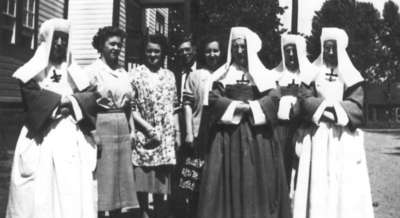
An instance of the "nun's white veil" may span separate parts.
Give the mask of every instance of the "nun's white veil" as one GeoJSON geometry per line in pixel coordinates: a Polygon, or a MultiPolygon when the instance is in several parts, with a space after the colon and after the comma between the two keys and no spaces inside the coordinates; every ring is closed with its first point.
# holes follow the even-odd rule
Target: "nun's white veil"
{"type": "Polygon", "coordinates": [[[209,80],[205,90],[204,105],[208,105],[208,93],[212,88],[213,82],[218,81],[226,77],[229,77],[228,71],[232,63],[232,57],[231,50],[233,41],[241,38],[246,40],[248,64],[248,72],[259,91],[262,92],[276,87],[275,80],[276,82],[276,75],[275,71],[268,70],[262,63],[258,56],[258,52],[262,49],[262,42],[257,34],[246,27],[232,27],[230,33],[229,42],[227,54],[227,59],[225,64],[223,65],[212,74],[209,80]]]}
{"type": "Polygon", "coordinates": [[[337,45],[338,67],[337,65],[338,70],[338,74],[339,78],[343,81],[346,87],[350,87],[364,80],[359,71],[355,68],[350,59],[346,51],[348,44],[348,35],[343,29],[332,27],[322,29],[321,40],[321,53],[319,57],[315,60],[313,64],[317,67],[324,67],[324,61],[323,54],[324,54],[323,50],[324,42],[328,40],[335,40],[337,45]]]}
{"type": "Polygon", "coordinates": [[[289,44],[294,44],[296,47],[298,61],[299,67],[299,77],[301,81],[307,85],[308,85],[314,80],[316,73],[316,69],[310,62],[307,57],[306,47],[306,43],[304,38],[302,36],[293,34],[283,34],[281,37],[281,44],[282,60],[280,64],[275,69],[275,71],[279,74],[277,75],[282,75],[286,72],[289,71],[286,66],[285,63],[284,47],[289,44]]]}

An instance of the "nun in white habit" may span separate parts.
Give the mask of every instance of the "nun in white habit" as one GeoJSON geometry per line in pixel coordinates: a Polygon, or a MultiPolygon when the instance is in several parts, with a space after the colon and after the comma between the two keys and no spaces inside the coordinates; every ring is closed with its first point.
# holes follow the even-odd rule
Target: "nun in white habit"
{"type": "Polygon", "coordinates": [[[88,88],[89,82],[78,66],[72,64],[68,43],[70,25],[67,20],[59,19],[52,19],[43,23],[39,32],[39,45],[32,59],[16,71],[13,76],[20,81],[22,97],[26,114],[26,120],[20,134],[16,147],[12,169],[8,204],[6,218],[94,218],[97,214],[92,174],[96,163],[96,152],[95,147],[88,143],[78,124],[81,121],[87,119],[85,108],[91,102],[96,102],[90,99],[91,93],[73,93],[88,88]]]}
{"type": "Polygon", "coordinates": [[[275,94],[275,88],[276,74],[265,68],[259,59],[257,54],[261,47],[262,43],[258,35],[245,27],[233,27],[231,31],[226,63],[212,75],[209,86],[211,90],[205,102],[207,106],[201,124],[199,136],[202,148],[206,148],[204,170],[202,175],[198,213],[198,218],[267,218],[290,217],[288,194],[281,153],[278,146],[273,137],[273,129],[277,119],[278,100],[275,94]]]}
{"type": "Polygon", "coordinates": [[[306,118],[314,123],[311,127],[299,134],[296,147],[300,159],[294,201],[294,209],[293,213],[295,218],[370,218],[374,217],[371,199],[371,195],[363,141],[363,133],[359,128],[363,123],[363,101],[364,95],[362,86],[364,79],[353,65],[347,54],[348,36],[344,30],[337,28],[323,28],[321,38],[321,54],[314,64],[318,69],[312,86],[308,87],[311,91],[309,96],[303,96],[302,107],[306,118]]]}

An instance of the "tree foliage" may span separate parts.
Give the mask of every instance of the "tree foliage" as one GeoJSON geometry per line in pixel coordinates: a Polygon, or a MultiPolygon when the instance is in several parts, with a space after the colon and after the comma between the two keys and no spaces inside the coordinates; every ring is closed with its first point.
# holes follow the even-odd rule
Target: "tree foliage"
{"type": "Polygon", "coordinates": [[[349,45],[347,50],[352,61],[358,70],[363,74],[373,63],[377,63],[379,59],[376,52],[376,40],[381,28],[381,20],[378,12],[371,3],[357,2],[353,0],[327,0],[319,11],[317,11],[312,22],[312,34],[308,39],[308,49],[311,61],[317,58],[321,51],[320,35],[322,27],[336,27],[343,28],[347,33],[349,37],[349,45]]]}
{"type": "Polygon", "coordinates": [[[280,60],[280,33],[284,32],[280,28],[281,24],[278,15],[284,13],[284,8],[280,7],[278,0],[199,0],[198,5],[199,9],[197,19],[194,24],[195,30],[195,35],[200,36],[209,33],[221,35],[226,43],[231,26],[244,26],[248,27],[259,34],[263,41],[263,47],[259,55],[267,67],[272,67],[278,64],[280,60]]]}
{"type": "Polygon", "coordinates": [[[389,1],[385,3],[383,13],[383,18],[381,28],[376,39],[376,46],[375,51],[378,58],[378,61],[367,69],[366,72],[367,79],[372,82],[381,82],[387,80],[400,82],[400,23],[399,8],[393,1],[389,1]]]}

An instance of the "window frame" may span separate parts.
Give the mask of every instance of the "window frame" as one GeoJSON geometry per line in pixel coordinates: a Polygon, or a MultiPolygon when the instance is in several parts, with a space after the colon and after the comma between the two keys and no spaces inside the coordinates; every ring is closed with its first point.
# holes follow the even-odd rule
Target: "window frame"
{"type": "Polygon", "coordinates": [[[15,5],[14,12],[15,10],[15,17],[12,16],[3,12],[3,7],[0,10],[0,33],[2,34],[0,37],[0,48],[11,49],[23,50],[32,51],[36,48],[36,43],[38,28],[38,18],[39,14],[38,11],[40,0],[0,0],[0,6],[4,6],[8,6],[9,2],[13,1],[15,5]],[[9,35],[7,37],[7,31],[9,35]],[[31,25],[28,23],[31,22],[31,25]]]}
{"type": "Polygon", "coordinates": [[[158,11],[156,11],[155,20],[155,31],[158,35],[159,34],[165,35],[165,17],[158,11]]]}
{"type": "Polygon", "coordinates": [[[14,18],[18,17],[17,16],[17,1],[19,0],[0,0],[1,4],[2,3],[1,5],[5,4],[5,7],[3,8],[1,8],[1,14],[14,18]],[[8,10],[10,7],[10,1],[13,1],[14,3],[14,11],[12,15],[8,10]],[[5,8],[8,11],[4,11],[5,8]]]}
{"type": "Polygon", "coordinates": [[[21,18],[22,26],[26,28],[33,29],[31,30],[35,29],[36,23],[36,18],[35,20],[36,14],[36,8],[37,0],[21,0],[23,1],[22,8],[22,13],[21,18]],[[31,23],[32,21],[32,25],[29,25],[29,19],[32,18],[31,23]],[[33,5],[31,9],[30,5],[33,1],[33,5]],[[31,16],[33,17],[30,17],[31,16]]]}

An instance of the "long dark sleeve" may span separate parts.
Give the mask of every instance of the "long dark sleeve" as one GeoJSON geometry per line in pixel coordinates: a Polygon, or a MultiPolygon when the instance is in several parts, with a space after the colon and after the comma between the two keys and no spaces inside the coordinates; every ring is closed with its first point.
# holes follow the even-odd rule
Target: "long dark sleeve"
{"type": "Polygon", "coordinates": [[[213,84],[213,89],[209,94],[209,110],[213,113],[208,115],[210,115],[210,120],[213,124],[214,123],[221,119],[221,118],[230,104],[231,104],[232,100],[224,96],[224,88],[222,84],[217,82],[213,84]]]}
{"type": "Polygon", "coordinates": [[[303,114],[306,120],[312,120],[313,115],[324,100],[324,98],[322,97],[316,97],[316,92],[314,83],[313,83],[309,86],[303,84],[300,88],[299,95],[300,106],[302,110],[302,114],[303,114]]]}
{"type": "Polygon", "coordinates": [[[92,91],[86,91],[88,92],[84,92],[74,93],[73,96],[77,101],[80,107],[82,112],[83,118],[79,123],[80,128],[86,133],[91,131],[95,129],[95,126],[97,114],[101,109],[101,107],[97,104],[96,100],[100,97],[99,93],[92,91]]]}
{"type": "Polygon", "coordinates": [[[26,113],[26,117],[25,124],[28,130],[28,137],[30,138],[43,137],[44,131],[46,127],[51,118],[52,113],[57,107],[60,103],[61,95],[51,91],[40,88],[38,84],[35,80],[30,80],[29,82],[24,84],[20,83],[22,97],[26,113]]]}
{"type": "Polygon", "coordinates": [[[363,103],[364,105],[364,92],[363,88],[362,83],[357,83],[359,84],[354,85],[351,87],[347,88],[344,94],[344,99],[341,103],[341,104],[345,111],[349,119],[349,123],[348,125],[351,130],[353,130],[359,127],[364,124],[363,103]]]}

